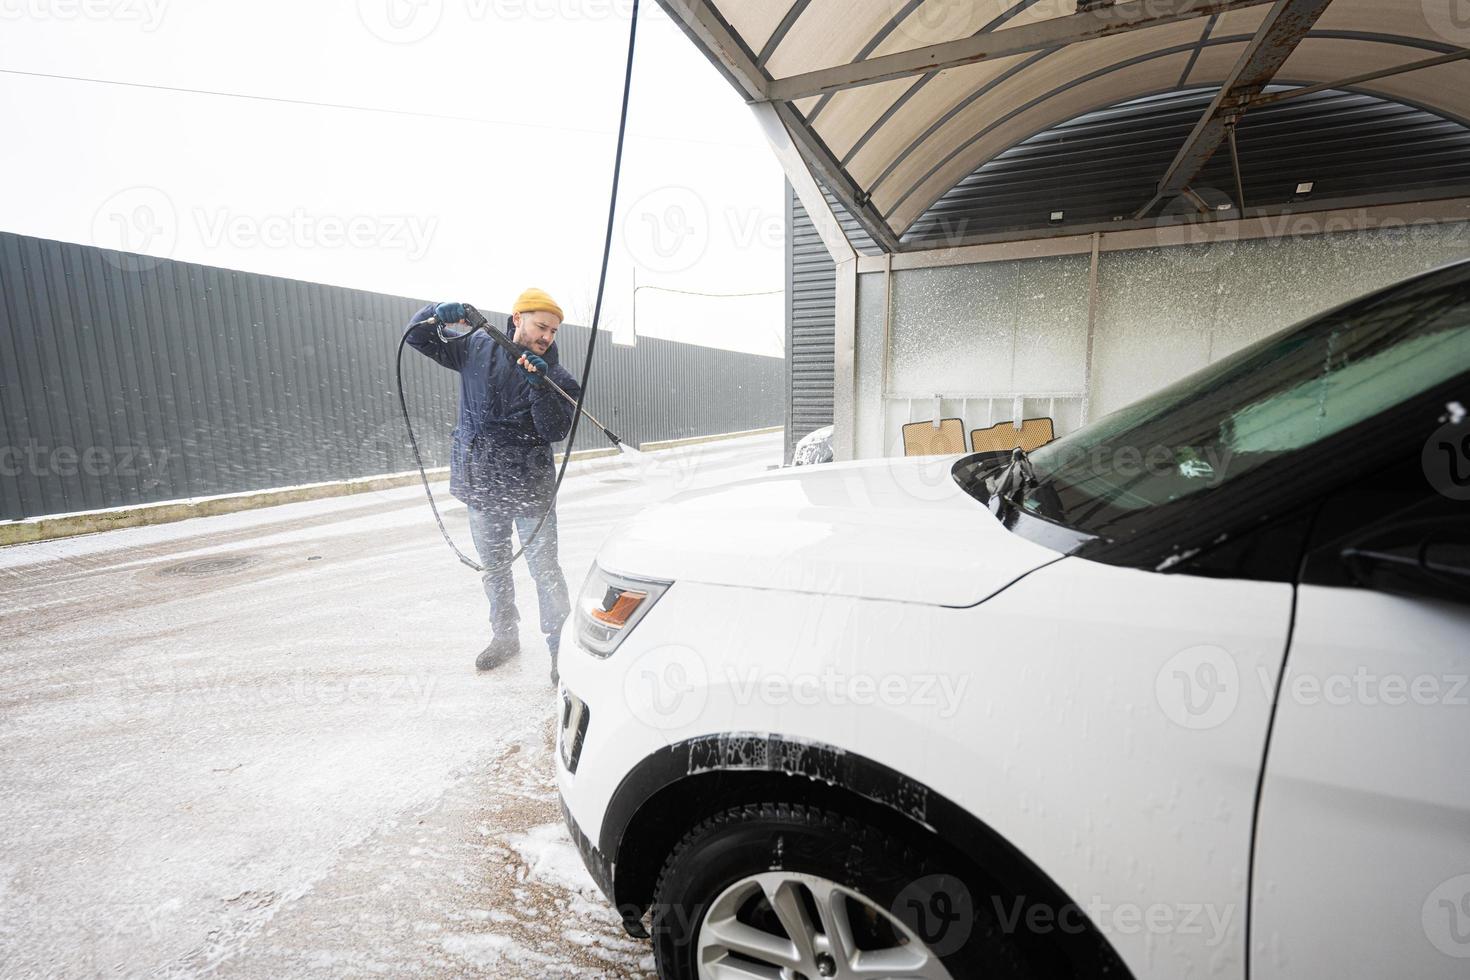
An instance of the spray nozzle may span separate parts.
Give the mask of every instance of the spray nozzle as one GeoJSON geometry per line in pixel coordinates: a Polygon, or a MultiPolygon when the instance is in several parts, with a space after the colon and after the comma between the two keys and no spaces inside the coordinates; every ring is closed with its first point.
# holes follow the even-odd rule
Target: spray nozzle
{"type": "Polygon", "coordinates": [[[465,314],[465,319],[469,324],[472,329],[487,329],[489,326],[488,320],[474,306],[467,304],[462,304],[465,314]]]}

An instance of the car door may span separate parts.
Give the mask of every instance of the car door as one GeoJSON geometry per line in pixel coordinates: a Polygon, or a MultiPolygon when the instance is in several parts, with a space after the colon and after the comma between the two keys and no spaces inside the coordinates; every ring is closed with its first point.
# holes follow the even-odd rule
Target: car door
{"type": "Polygon", "coordinates": [[[1427,445],[1387,471],[1372,474],[1324,502],[1302,569],[1287,665],[1281,680],[1260,794],[1252,894],[1251,975],[1260,979],[1412,977],[1421,980],[1470,977],[1470,511],[1463,488],[1436,478],[1429,464],[1436,434],[1427,445]]]}

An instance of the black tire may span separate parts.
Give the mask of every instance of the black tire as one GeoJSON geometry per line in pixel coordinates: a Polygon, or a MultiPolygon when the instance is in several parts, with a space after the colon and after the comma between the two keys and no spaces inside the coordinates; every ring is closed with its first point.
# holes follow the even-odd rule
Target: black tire
{"type": "MultiPolygon", "coordinates": [[[[939,960],[952,978],[1029,978],[1036,975],[1002,931],[985,889],[976,886],[974,876],[865,823],[829,811],[802,805],[767,803],[730,808],[698,824],[678,844],[662,868],[656,887],[652,921],[655,955],[661,980],[697,980],[699,932],[713,903],[732,886],[766,872],[784,871],[814,876],[855,892],[911,930],[939,960]]],[[[753,914],[769,924],[776,914],[756,895],[753,914]]]]}

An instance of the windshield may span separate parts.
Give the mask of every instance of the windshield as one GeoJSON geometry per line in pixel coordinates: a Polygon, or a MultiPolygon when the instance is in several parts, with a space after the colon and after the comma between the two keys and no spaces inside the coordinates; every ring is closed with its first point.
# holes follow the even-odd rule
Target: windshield
{"type": "Polygon", "coordinates": [[[1422,277],[1266,339],[1030,454],[1037,483],[1020,504],[1031,514],[1091,534],[1111,536],[1141,512],[1214,493],[1270,463],[1291,458],[1470,368],[1470,264],[1422,277]]]}

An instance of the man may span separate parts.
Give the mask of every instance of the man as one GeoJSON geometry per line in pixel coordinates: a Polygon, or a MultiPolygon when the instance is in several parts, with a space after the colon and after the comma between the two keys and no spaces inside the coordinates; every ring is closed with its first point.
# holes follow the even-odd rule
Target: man
{"type": "Polygon", "coordinates": [[[415,325],[434,316],[444,323],[468,325],[463,303],[430,304],[414,314],[407,331],[407,344],[460,375],[460,403],[451,456],[451,493],[468,506],[471,534],[485,572],[482,579],[489,602],[493,638],[476,660],[477,670],[490,670],[520,653],[517,613],[511,567],[511,528],[515,527],[537,589],[541,627],[550,650],[552,682],[557,682],[557,660],[561,631],[570,609],[567,585],[558,560],[557,525],[554,503],[555,465],[552,444],[568,437],[574,407],[544,381],[548,377],[574,398],[581,392],[576,380],[560,365],[554,340],[563,318],[561,309],[545,291],[532,288],[522,293],[513,306],[513,340],[527,351],[518,360],[480,331],[444,340],[437,326],[415,325]],[[530,537],[543,512],[547,517],[534,538],[530,537]]]}

